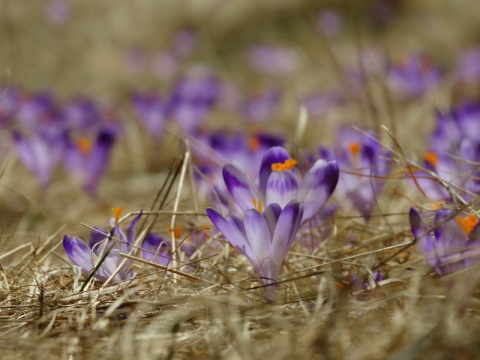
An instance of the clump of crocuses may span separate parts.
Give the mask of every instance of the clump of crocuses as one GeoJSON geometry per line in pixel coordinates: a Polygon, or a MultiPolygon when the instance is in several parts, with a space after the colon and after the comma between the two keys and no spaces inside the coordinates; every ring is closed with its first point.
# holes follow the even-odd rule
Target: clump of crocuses
{"type": "Polygon", "coordinates": [[[281,267],[301,225],[317,214],[322,208],[334,190],[338,181],[339,170],[335,161],[328,162],[322,159],[316,161],[310,170],[303,177],[296,167],[297,163],[283,147],[272,147],[263,157],[258,177],[252,179],[238,163],[233,162],[224,166],[223,175],[226,186],[237,207],[238,215],[234,214],[225,217],[212,208],[207,209],[207,214],[210,219],[230,243],[250,261],[267,290],[267,298],[274,299],[274,284],[279,274],[281,267]]]}
{"type": "Polygon", "coordinates": [[[413,206],[410,210],[409,216],[412,233],[420,250],[426,259],[439,275],[446,275],[472,266],[480,260],[480,228],[478,225],[478,218],[473,214],[464,215],[453,210],[441,209],[435,212],[432,226],[428,226],[418,211],[413,206]]]}
{"type": "Polygon", "coordinates": [[[127,254],[130,252],[135,241],[135,230],[136,224],[141,216],[141,213],[134,218],[128,226],[125,234],[118,225],[119,218],[123,209],[121,208],[114,208],[115,218],[111,218],[112,226],[109,231],[96,227],[91,231],[88,246],[79,238],[75,236],[70,237],[65,235],[63,241],[63,246],[66,253],[72,262],[81,268],[84,273],[89,274],[95,270],[95,278],[103,282],[116,273],[112,279],[113,283],[133,278],[132,261],[126,259],[120,269],[119,268],[124,258],[119,254],[123,253],[127,254]]]}

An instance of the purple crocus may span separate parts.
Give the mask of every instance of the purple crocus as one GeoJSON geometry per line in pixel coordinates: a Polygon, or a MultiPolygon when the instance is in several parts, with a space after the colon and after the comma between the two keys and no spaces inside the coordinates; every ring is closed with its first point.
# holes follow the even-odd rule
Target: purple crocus
{"type": "Polygon", "coordinates": [[[278,109],[281,98],[281,94],[279,90],[272,87],[266,88],[259,88],[248,98],[240,105],[240,115],[248,122],[258,123],[259,122],[265,122],[273,119],[278,109]]]}
{"type": "MultiPolygon", "coordinates": [[[[119,253],[129,253],[135,241],[135,230],[136,224],[140,217],[141,213],[134,218],[127,228],[126,234],[122,231],[118,225],[118,221],[119,215],[122,209],[114,209],[116,216],[113,220],[113,226],[110,231],[97,227],[90,234],[88,247],[80,238],[75,236],[71,237],[65,235],[63,239],[63,246],[66,253],[72,262],[81,268],[83,272],[88,274],[98,265],[100,260],[107,254],[104,260],[95,273],[95,277],[100,281],[104,282],[115,272],[124,259],[119,253]]],[[[117,282],[130,279],[134,276],[131,268],[132,262],[128,259],[124,265],[114,277],[112,282],[117,282]]]]}
{"type": "Polygon", "coordinates": [[[386,81],[391,91],[401,100],[414,100],[422,95],[439,83],[442,77],[442,71],[432,63],[431,59],[424,54],[409,54],[393,65],[389,70],[386,81]]]}
{"type": "Polygon", "coordinates": [[[318,14],[316,25],[316,29],[324,35],[329,38],[334,36],[338,34],[342,29],[343,24],[342,19],[337,11],[328,9],[329,10],[324,10],[318,14]]]}
{"type": "Polygon", "coordinates": [[[65,167],[67,171],[77,178],[84,189],[91,194],[95,194],[96,189],[100,178],[106,171],[115,139],[116,135],[115,131],[108,128],[103,128],[98,131],[93,141],[87,137],[83,137],[76,140],[69,139],[66,150],[64,160],[65,167]]]}
{"type": "Polygon", "coordinates": [[[53,171],[62,158],[66,145],[64,132],[53,126],[44,126],[29,137],[26,136],[17,131],[13,132],[14,146],[17,155],[26,167],[35,174],[40,184],[43,188],[47,187],[50,182],[53,171]]]}
{"type": "Polygon", "coordinates": [[[338,191],[343,199],[349,201],[354,208],[361,213],[366,220],[370,219],[373,210],[375,206],[375,200],[383,188],[385,181],[384,179],[388,174],[390,170],[390,154],[382,151],[381,145],[376,142],[374,137],[366,136],[353,129],[344,128],[339,131],[338,140],[340,145],[331,150],[326,148],[321,148],[321,153],[325,158],[338,161],[338,165],[342,174],[339,182],[338,191]]]}
{"type": "Polygon", "coordinates": [[[168,106],[168,111],[169,117],[175,121],[182,129],[188,133],[192,133],[200,127],[201,123],[209,113],[213,106],[218,96],[219,87],[218,80],[212,75],[206,74],[204,69],[194,69],[193,74],[178,80],[173,89],[168,106]]]}
{"type": "MultiPolygon", "coordinates": [[[[172,258],[173,254],[172,245],[171,241],[167,240],[161,236],[157,235],[153,233],[149,233],[145,238],[142,245],[142,258],[147,261],[157,263],[166,267],[172,266],[172,258]]],[[[183,241],[178,243],[177,251],[182,251],[186,257],[190,257],[196,250],[196,247],[183,241]]]]}
{"type": "Polygon", "coordinates": [[[480,259],[480,228],[478,225],[478,219],[475,215],[471,214],[465,217],[458,215],[456,211],[441,209],[435,212],[433,222],[433,226],[429,227],[424,221],[416,209],[412,207],[410,210],[409,216],[412,233],[417,243],[420,250],[430,264],[439,275],[446,275],[469,267],[477,263],[480,259]]]}
{"type": "Polygon", "coordinates": [[[328,162],[322,159],[317,160],[303,178],[300,173],[295,167],[297,163],[283,147],[271,147],[263,157],[258,176],[258,184],[254,181],[238,163],[234,162],[224,165],[223,174],[225,184],[236,205],[244,212],[252,207],[252,202],[258,207],[275,203],[282,208],[295,199],[303,205],[304,209],[302,217],[302,223],[310,219],[320,211],[333,192],[337,184],[339,175],[338,165],[335,161],[328,162]]]}
{"type": "MultiPolygon", "coordinates": [[[[303,216],[303,206],[296,200],[292,200],[282,208],[278,203],[269,203],[264,212],[260,204],[255,208],[251,207],[244,212],[244,221],[234,215],[225,217],[210,207],[205,211],[212,222],[231,244],[248,259],[259,276],[263,285],[270,285],[275,283],[282,265],[299,229],[303,216]]],[[[267,286],[267,298],[274,299],[274,286],[267,286]]]]}
{"type": "Polygon", "coordinates": [[[257,72],[272,75],[279,75],[279,76],[291,74],[298,68],[300,60],[298,53],[292,49],[287,47],[275,46],[267,44],[257,44],[249,49],[248,56],[250,64],[257,72]]]}
{"type": "Polygon", "coordinates": [[[150,134],[157,138],[161,137],[163,135],[167,114],[167,104],[158,95],[151,93],[140,93],[138,92],[133,95],[132,100],[133,109],[136,115],[141,121],[150,134]]]}
{"type": "Polygon", "coordinates": [[[457,68],[457,75],[460,82],[464,84],[477,84],[480,80],[480,47],[476,47],[467,49],[461,52],[459,58],[457,68]]]}

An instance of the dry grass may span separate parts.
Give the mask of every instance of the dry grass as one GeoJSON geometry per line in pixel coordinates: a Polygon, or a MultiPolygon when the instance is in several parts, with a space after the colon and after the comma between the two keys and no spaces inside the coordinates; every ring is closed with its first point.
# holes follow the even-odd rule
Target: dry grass
{"type": "MultiPolygon", "coordinates": [[[[0,12],[0,63],[6,81],[33,89],[53,88],[61,99],[80,93],[92,94],[104,102],[115,101],[123,112],[127,129],[123,142],[115,149],[112,167],[100,187],[97,199],[88,197],[59,172],[48,191],[41,191],[33,178],[9,152],[3,159],[0,183],[0,344],[2,359],[170,359],[193,358],[238,359],[471,359],[480,357],[478,266],[442,279],[431,270],[412,242],[407,213],[410,206],[425,205],[425,199],[394,174],[405,166],[406,158],[414,162],[425,148],[424,135],[432,129],[433,107],[448,108],[451,87],[448,83],[418,103],[393,105],[380,83],[372,85],[370,100],[363,98],[327,115],[325,123],[308,122],[301,145],[331,144],[332,129],[341,121],[374,128],[384,124],[392,134],[381,129],[381,143],[395,151],[396,166],[379,201],[375,217],[367,223],[344,207],[335,218],[333,236],[318,240],[314,228],[310,235],[321,244],[312,253],[297,243],[289,254],[277,287],[277,301],[268,302],[249,263],[219,238],[213,238],[195,254],[188,265],[180,261],[170,271],[135,259],[135,279],[117,284],[90,283],[84,292],[78,291],[85,277],[67,261],[60,242],[64,233],[87,238],[88,226],[106,226],[111,206],[124,206],[130,211],[148,210],[141,220],[141,229],[151,228],[156,232],[168,234],[166,228],[211,227],[204,213],[205,205],[191,200],[197,195],[190,182],[190,162],[182,170],[182,161],[188,153],[182,138],[171,128],[164,144],[155,143],[138,127],[128,109],[125,96],[134,88],[163,87],[147,74],[135,78],[127,74],[123,65],[124,50],[133,45],[153,51],[165,45],[176,27],[187,24],[198,29],[203,46],[192,62],[207,61],[228,80],[237,81],[247,89],[258,80],[243,67],[240,48],[257,37],[296,43],[306,64],[294,80],[283,82],[286,100],[279,115],[279,128],[288,133],[296,128],[298,94],[337,83],[336,65],[325,52],[305,19],[316,8],[307,2],[274,1],[269,5],[246,0],[227,3],[183,1],[94,2],[72,1],[76,15],[63,30],[46,26],[41,1],[27,6],[18,0],[3,0],[0,12]],[[347,285],[353,275],[369,286],[347,285]],[[372,275],[378,268],[386,279],[376,283],[372,275]],[[366,101],[374,101],[377,113],[372,115],[366,101]],[[231,41],[232,34],[238,34],[236,43],[231,41]]],[[[451,53],[470,43],[478,31],[476,3],[439,6],[435,1],[400,1],[403,14],[381,35],[360,21],[363,42],[379,44],[393,54],[412,47],[432,51],[445,65],[453,62],[451,53]],[[443,31],[425,31],[426,23],[416,17],[430,10],[430,25],[443,31]]],[[[348,31],[334,44],[326,44],[342,67],[350,62],[359,46],[348,31]]],[[[217,127],[232,120],[221,113],[208,120],[217,127]]]]}

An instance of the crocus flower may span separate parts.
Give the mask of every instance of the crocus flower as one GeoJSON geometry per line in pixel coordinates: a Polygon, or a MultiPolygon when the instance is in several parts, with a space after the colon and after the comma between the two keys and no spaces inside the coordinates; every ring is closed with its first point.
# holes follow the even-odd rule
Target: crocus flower
{"type": "Polygon", "coordinates": [[[193,29],[186,29],[181,30],[177,32],[173,38],[172,45],[172,51],[175,56],[179,58],[184,58],[189,56],[193,54],[197,48],[198,42],[197,35],[193,29]]]}
{"type": "Polygon", "coordinates": [[[402,100],[413,100],[417,98],[439,83],[442,77],[442,73],[440,69],[433,64],[430,58],[423,54],[411,54],[406,56],[392,66],[389,71],[387,77],[387,84],[392,92],[399,98],[402,100]]]}
{"type": "Polygon", "coordinates": [[[213,106],[218,96],[219,85],[217,79],[213,75],[205,74],[204,69],[194,69],[193,74],[178,80],[173,89],[168,106],[168,115],[185,131],[190,134],[197,129],[209,113],[213,106]]]}
{"type": "Polygon", "coordinates": [[[439,275],[445,275],[472,266],[480,260],[480,229],[478,226],[478,219],[475,215],[471,214],[465,217],[457,215],[455,211],[442,209],[436,211],[433,221],[433,226],[429,227],[415,208],[411,208],[409,215],[412,233],[420,250],[430,264],[439,275]]]}
{"type": "Polygon", "coordinates": [[[116,132],[107,128],[103,128],[96,134],[96,138],[92,141],[87,137],[83,137],[76,140],[70,139],[67,145],[64,161],[65,167],[73,176],[77,177],[80,183],[87,192],[94,194],[98,185],[99,180],[107,169],[111,151],[115,140],[116,132]]]}
{"type": "MultiPolygon", "coordinates": [[[[282,208],[279,204],[272,203],[267,206],[264,211],[258,203],[256,208],[251,207],[244,212],[244,221],[234,215],[225,218],[214,209],[208,208],[206,212],[211,221],[232,245],[249,260],[260,278],[262,284],[267,285],[273,284],[277,278],[281,267],[299,229],[303,215],[303,206],[296,200],[292,200],[282,208]]],[[[270,300],[274,297],[273,286],[267,286],[267,295],[270,300]]]]}
{"type": "Polygon", "coordinates": [[[70,19],[71,15],[71,3],[67,0],[48,0],[45,6],[45,14],[47,19],[50,24],[57,26],[65,25],[70,19]]]}
{"type": "Polygon", "coordinates": [[[478,83],[480,80],[480,47],[476,47],[474,48],[470,48],[463,51],[460,54],[457,66],[457,71],[458,77],[460,82],[466,84],[478,83]]]}
{"type": "Polygon", "coordinates": [[[167,115],[167,104],[157,95],[150,93],[138,93],[138,92],[133,95],[132,100],[133,109],[136,115],[141,121],[150,134],[157,138],[164,134],[163,133],[167,115]]]}
{"type": "Polygon", "coordinates": [[[342,23],[342,19],[337,11],[331,10],[324,10],[318,14],[316,25],[317,29],[323,34],[327,37],[333,37],[341,31],[343,25],[342,23]]]}
{"type": "Polygon", "coordinates": [[[46,126],[41,128],[31,136],[27,137],[16,131],[13,134],[14,143],[16,154],[27,168],[34,173],[42,187],[47,187],[51,179],[52,174],[55,168],[62,158],[66,145],[64,132],[53,126],[46,126]]]}
{"type": "Polygon", "coordinates": [[[246,121],[255,123],[267,121],[273,119],[277,111],[281,99],[281,95],[279,90],[270,86],[269,88],[259,88],[248,98],[244,101],[240,108],[240,114],[246,121]]]}
{"type": "Polygon", "coordinates": [[[95,101],[87,98],[79,98],[69,102],[63,107],[62,116],[62,120],[67,128],[74,131],[87,130],[98,125],[102,118],[101,110],[95,101]]]}
{"type": "Polygon", "coordinates": [[[295,199],[303,205],[304,209],[302,217],[302,223],[312,218],[325,204],[337,185],[339,174],[337,163],[333,161],[328,162],[322,159],[317,160],[303,178],[295,167],[297,163],[283,147],[271,147],[263,157],[258,176],[258,183],[252,180],[243,168],[238,163],[234,162],[225,165],[223,169],[223,175],[226,186],[236,205],[244,212],[252,207],[252,202],[256,203],[258,207],[275,203],[283,209],[291,200],[295,199]]]}
{"type": "MultiPolygon", "coordinates": [[[[127,228],[126,234],[122,231],[118,225],[118,219],[123,209],[114,209],[115,214],[115,218],[112,223],[113,227],[109,232],[97,226],[90,234],[88,247],[80,238],[75,236],[71,237],[65,235],[63,239],[63,246],[66,253],[72,262],[81,268],[84,273],[90,273],[98,264],[101,259],[108,253],[104,260],[95,273],[95,277],[100,281],[106,281],[116,270],[124,259],[119,253],[129,253],[135,240],[135,230],[136,224],[140,217],[141,213],[134,218],[127,228]]],[[[123,266],[113,279],[113,283],[133,278],[132,262],[128,259],[123,266]]]]}
{"type": "Polygon", "coordinates": [[[390,170],[390,154],[382,151],[381,147],[374,139],[364,135],[352,129],[344,128],[340,130],[338,137],[339,146],[335,146],[333,149],[321,148],[320,152],[326,158],[331,160],[335,158],[342,173],[339,183],[338,192],[342,198],[350,202],[352,206],[362,214],[366,220],[370,219],[373,210],[375,206],[375,200],[383,188],[385,182],[384,177],[387,176],[390,170]]]}
{"type": "MultiPolygon", "coordinates": [[[[145,260],[156,263],[168,267],[172,265],[172,260],[173,254],[172,245],[171,241],[153,233],[149,233],[145,238],[142,245],[142,258],[145,260]]],[[[181,251],[186,257],[190,257],[195,251],[196,247],[190,244],[183,241],[178,240],[177,246],[177,251],[181,251]]]]}
{"type": "Polygon", "coordinates": [[[299,55],[294,50],[290,48],[265,44],[257,44],[249,49],[248,56],[250,64],[257,72],[272,75],[288,75],[295,71],[298,67],[300,60],[299,55]]]}

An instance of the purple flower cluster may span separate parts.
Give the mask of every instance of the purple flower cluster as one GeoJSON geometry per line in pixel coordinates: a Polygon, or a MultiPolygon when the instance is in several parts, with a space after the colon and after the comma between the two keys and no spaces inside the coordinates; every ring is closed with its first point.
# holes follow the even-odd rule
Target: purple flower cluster
{"type": "MultiPolygon", "coordinates": [[[[89,274],[95,271],[94,275],[97,280],[104,282],[114,274],[112,281],[117,282],[130,279],[134,277],[133,265],[133,261],[122,256],[122,254],[130,254],[133,249],[136,238],[136,225],[142,214],[141,212],[131,221],[124,233],[118,224],[123,208],[113,208],[115,216],[110,222],[111,227],[109,231],[99,227],[95,227],[91,232],[89,237],[88,246],[79,238],[75,236],[71,237],[65,235],[63,239],[63,246],[67,255],[73,263],[81,268],[84,273],[89,274]]],[[[152,233],[148,233],[143,241],[141,248],[141,256],[145,261],[156,263],[166,267],[171,266],[173,253],[171,242],[158,235],[152,233]]],[[[193,254],[196,249],[194,246],[182,243],[177,249],[184,253],[187,257],[193,254]]]]}
{"type": "Polygon", "coordinates": [[[420,250],[431,265],[439,275],[446,275],[469,267],[477,263],[480,259],[480,228],[478,225],[478,218],[473,214],[463,217],[454,211],[450,210],[441,209],[435,212],[432,226],[427,225],[420,214],[415,208],[411,208],[409,214],[411,230],[420,250]]]}
{"type": "Polygon", "coordinates": [[[223,168],[223,178],[229,194],[235,203],[236,209],[234,213],[225,217],[212,208],[206,209],[209,218],[231,244],[250,261],[260,278],[263,285],[267,285],[267,297],[274,299],[274,284],[283,263],[301,225],[316,215],[323,207],[337,185],[339,172],[335,161],[328,162],[322,159],[316,161],[309,171],[303,175],[296,168],[297,162],[291,158],[288,152],[283,147],[272,147],[264,155],[257,175],[252,178],[240,164],[233,162],[226,164],[223,168]]]}
{"type": "Polygon", "coordinates": [[[332,148],[321,147],[320,152],[324,158],[331,160],[336,160],[342,174],[340,178],[337,193],[340,198],[346,201],[367,220],[369,220],[375,207],[377,198],[385,185],[386,178],[390,171],[391,162],[389,153],[382,150],[382,146],[378,142],[373,134],[369,133],[365,135],[351,128],[341,128],[337,137],[337,145],[332,148]]]}
{"type": "Polygon", "coordinates": [[[91,194],[95,193],[98,183],[108,166],[111,151],[120,130],[120,126],[115,114],[109,109],[102,109],[93,101],[83,98],[71,101],[62,106],[56,103],[51,94],[47,93],[29,93],[15,89],[6,89],[6,94],[0,101],[0,123],[4,129],[11,132],[16,153],[25,166],[35,175],[43,188],[47,187],[51,180],[56,167],[62,163],[67,172],[76,179],[85,190],[91,194]]]}

